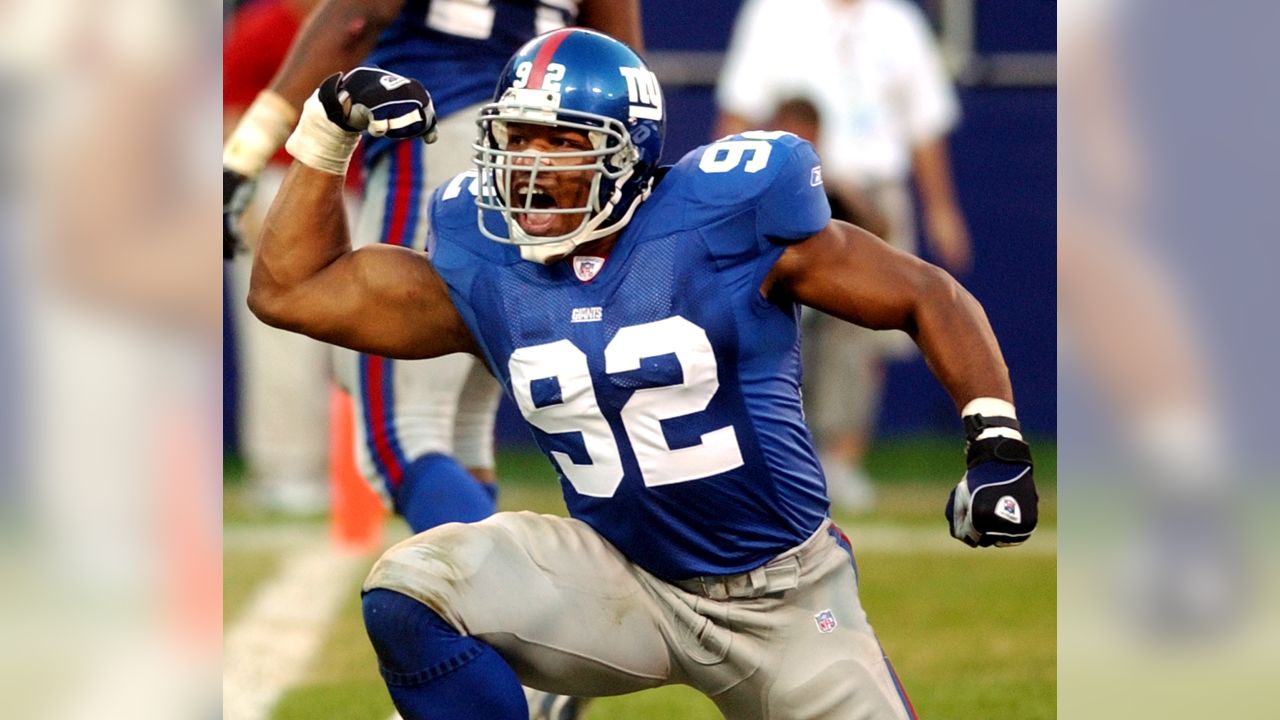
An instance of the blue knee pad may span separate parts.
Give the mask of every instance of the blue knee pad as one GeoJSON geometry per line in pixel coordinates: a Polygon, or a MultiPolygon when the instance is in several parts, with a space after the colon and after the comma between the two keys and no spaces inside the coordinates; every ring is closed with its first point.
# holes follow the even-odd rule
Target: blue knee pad
{"type": "Polygon", "coordinates": [[[375,589],[363,594],[362,603],[366,629],[379,660],[379,668],[397,709],[405,720],[472,720],[477,717],[498,720],[527,720],[528,710],[523,690],[513,670],[492,647],[474,638],[462,635],[432,610],[420,602],[391,590],[375,589]]]}
{"type": "Polygon", "coordinates": [[[402,515],[415,533],[449,522],[475,522],[496,512],[496,490],[490,490],[492,486],[478,481],[455,459],[440,453],[430,453],[417,459],[407,467],[401,482],[392,492],[396,511],[402,515]]]}

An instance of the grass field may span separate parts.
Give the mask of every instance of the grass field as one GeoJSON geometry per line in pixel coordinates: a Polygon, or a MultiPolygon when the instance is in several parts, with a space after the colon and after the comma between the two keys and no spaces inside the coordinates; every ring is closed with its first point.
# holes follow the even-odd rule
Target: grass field
{"type": "MultiPolygon", "coordinates": [[[[877,446],[868,463],[881,495],[876,512],[863,516],[834,518],[850,534],[858,560],[863,603],[921,718],[932,720],[1035,720],[1055,717],[1056,476],[1051,442],[1035,442],[1038,483],[1042,496],[1040,533],[1025,546],[1014,550],[971,550],[949,538],[940,509],[957,477],[962,457],[953,439],[888,441],[877,446]]],[[[274,583],[302,554],[323,555],[328,541],[324,520],[286,521],[257,513],[248,507],[234,465],[229,468],[225,498],[224,617],[229,637],[225,669],[227,695],[248,686],[263,696],[253,712],[235,720],[315,720],[319,719],[386,720],[392,710],[361,624],[357,591],[361,577],[376,556],[350,559],[324,578],[338,586],[334,610],[310,631],[286,615],[278,631],[267,624],[258,640],[244,640],[239,631],[267,616],[261,608],[274,583]],[[271,693],[241,657],[269,664],[268,654],[309,632],[315,635],[313,649],[293,659],[295,676],[271,693]],[[247,656],[240,649],[243,644],[260,649],[247,656]]],[[[587,720],[711,720],[721,717],[712,704],[690,688],[674,687],[594,701],[587,720]]],[[[533,453],[517,452],[499,456],[503,508],[564,513],[559,489],[545,460],[533,453]]],[[[398,523],[387,531],[388,543],[406,533],[398,523]]],[[[268,678],[283,668],[266,666],[259,673],[268,678]]]]}

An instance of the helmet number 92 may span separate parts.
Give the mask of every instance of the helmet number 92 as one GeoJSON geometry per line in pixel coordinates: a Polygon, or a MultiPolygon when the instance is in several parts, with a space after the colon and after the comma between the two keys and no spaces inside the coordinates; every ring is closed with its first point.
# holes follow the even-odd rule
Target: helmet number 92
{"type": "MultiPolygon", "coordinates": [[[[549,63],[542,78],[539,89],[551,92],[559,92],[566,69],[562,63],[549,63]]],[[[512,83],[512,87],[520,89],[527,87],[532,69],[532,62],[525,61],[518,64],[515,70],[516,76],[512,83]]]]}
{"type": "Polygon", "coordinates": [[[787,133],[781,131],[749,131],[739,134],[740,139],[724,139],[709,145],[703,153],[699,161],[699,169],[707,173],[725,173],[738,168],[748,156],[743,170],[748,173],[755,173],[766,167],[772,150],[771,140],[777,139],[787,133]]]}

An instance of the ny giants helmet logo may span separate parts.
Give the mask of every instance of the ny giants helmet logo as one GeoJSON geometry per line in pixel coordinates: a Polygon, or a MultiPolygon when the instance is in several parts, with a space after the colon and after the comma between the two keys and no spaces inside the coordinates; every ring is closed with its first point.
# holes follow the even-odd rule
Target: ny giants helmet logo
{"type": "Polygon", "coordinates": [[[653,120],[661,120],[663,116],[662,103],[662,96],[655,73],[644,68],[619,66],[619,71],[627,82],[628,93],[631,104],[629,110],[632,117],[653,120]]]}

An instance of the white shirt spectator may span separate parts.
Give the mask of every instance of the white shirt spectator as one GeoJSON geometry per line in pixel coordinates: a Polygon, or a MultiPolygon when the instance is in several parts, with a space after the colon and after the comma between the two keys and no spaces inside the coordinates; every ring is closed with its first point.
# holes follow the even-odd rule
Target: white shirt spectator
{"type": "Polygon", "coordinates": [[[779,102],[797,96],[809,97],[822,112],[824,129],[820,152],[831,177],[864,185],[905,181],[911,170],[911,148],[946,135],[960,118],[958,102],[925,17],[917,6],[907,0],[747,0],[739,15],[719,83],[717,99],[722,110],[758,123],[767,120],[779,102]]]}

